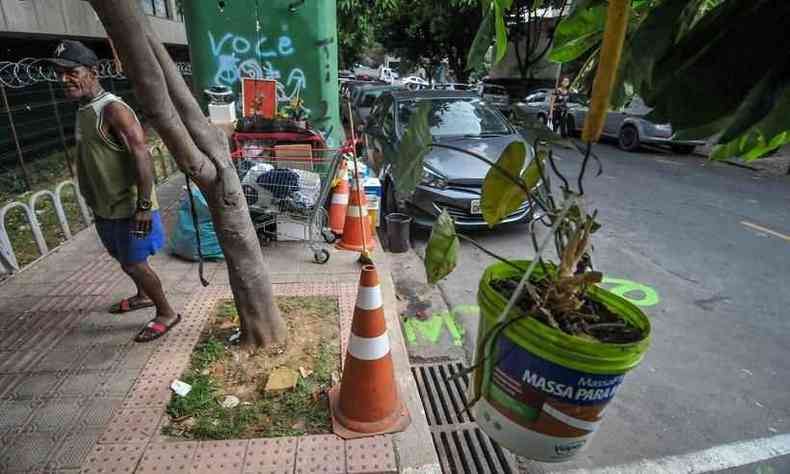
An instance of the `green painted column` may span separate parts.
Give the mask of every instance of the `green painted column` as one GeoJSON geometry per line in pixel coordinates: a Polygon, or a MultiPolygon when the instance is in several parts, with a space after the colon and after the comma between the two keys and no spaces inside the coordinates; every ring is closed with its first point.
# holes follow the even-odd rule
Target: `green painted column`
{"type": "Polygon", "coordinates": [[[183,5],[193,73],[193,87],[201,101],[205,101],[202,91],[212,85],[230,85],[240,97],[240,77],[274,78],[282,85],[281,96],[293,97],[299,89],[309,114],[308,120],[313,127],[326,135],[330,146],[338,146],[344,137],[339,118],[338,98],[336,0],[185,0],[183,5]]]}

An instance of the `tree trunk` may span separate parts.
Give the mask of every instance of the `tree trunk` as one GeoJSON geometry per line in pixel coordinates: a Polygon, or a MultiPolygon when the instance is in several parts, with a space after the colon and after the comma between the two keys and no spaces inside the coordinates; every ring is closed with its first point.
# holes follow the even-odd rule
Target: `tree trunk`
{"type": "Polygon", "coordinates": [[[241,342],[244,347],[251,348],[284,342],[287,336],[287,329],[274,301],[273,290],[238,177],[231,162],[227,138],[223,132],[209,123],[166,50],[153,32],[148,21],[141,12],[137,1],[90,0],[117,51],[143,113],[150,120],[165,144],[173,154],[179,168],[193,180],[206,197],[220,245],[226,258],[231,288],[240,318],[242,334],[241,342]]]}

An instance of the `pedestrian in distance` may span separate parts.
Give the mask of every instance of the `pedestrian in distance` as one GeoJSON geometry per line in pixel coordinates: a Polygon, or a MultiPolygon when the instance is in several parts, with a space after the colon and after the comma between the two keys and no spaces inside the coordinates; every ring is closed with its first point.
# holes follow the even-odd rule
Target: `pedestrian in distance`
{"type": "Polygon", "coordinates": [[[564,137],[567,136],[566,123],[566,116],[568,109],[568,101],[570,94],[570,87],[571,81],[567,76],[563,76],[560,81],[558,87],[554,89],[550,98],[549,108],[553,131],[559,133],[564,137]]]}
{"type": "Polygon", "coordinates": [[[161,282],[147,260],[164,245],[165,239],[154,183],[153,162],[146,145],[144,132],[134,111],[120,98],[104,90],[99,82],[96,53],[80,42],[67,40],[58,45],[49,61],[54,67],[67,99],[79,101],[75,130],[77,151],[76,170],[80,192],[93,212],[97,232],[108,253],[120,263],[122,269],[136,285],[137,294],[121,301],[110,308],[110,313],[123,313],[153,306],[157,307],[155,317],[144,326],[134,339],[138,342],[148,342],[163,336],[181,320],[181,316],[175,312],[167,300],[161,282]]]}

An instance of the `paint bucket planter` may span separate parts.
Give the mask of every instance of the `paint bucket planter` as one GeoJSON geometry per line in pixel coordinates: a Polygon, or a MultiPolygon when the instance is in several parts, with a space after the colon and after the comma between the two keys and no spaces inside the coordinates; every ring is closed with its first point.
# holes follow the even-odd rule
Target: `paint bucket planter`
{"type": "MultiPolygon", "coordinates": [[[[651,324],[643,312],[626,300],[603,289],[595,287],[588,290],[588,296],[643,331],[644,337],[640,342],[625,344],[600,343],[570,335],[548,326],[534,318],[520,318],[496,333],[492,355],[475,371],[470,398],[483,394],[472,410],[480,427],[493,439],[516,454],[539,461],[556,462],[569,460],[585,448],[601,422],[606,407],[615,395],[627,372],[638,365],[649,346],[651,324]]],[[[479,327],[477,356],[482,355],[482,346],[508,301],[490,286],[492,280],[521,276],[518,270],[499,262],[487,268],[481,279],[478,296],[482,319],[479,327]]],[[[529,265],[529,261],[513,262],[524,269],[529,265]]],[[[542,273],[538,266],[532,274],[539,278],[542,273]]],[[[514,311],[507,320],[520,316],[514,311]]]]}

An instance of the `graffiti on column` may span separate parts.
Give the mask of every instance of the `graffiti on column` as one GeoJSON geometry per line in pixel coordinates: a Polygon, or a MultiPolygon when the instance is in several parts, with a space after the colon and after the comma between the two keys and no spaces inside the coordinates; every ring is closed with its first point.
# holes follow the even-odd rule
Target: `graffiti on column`
{"type": "Polygon", "coordinates": [[[278,59],[286,58],[292,56],[296,51],[292,38],[287,35],[287,26],[284,25],[280,36],[261,35],[251,39],[242,35],[228,32],[220,35],[209,30],[208,35],[212,54],[216,62],[216,69],[213,80],[216,85],[235,85],[241,78],[268,79],[278,81],[278,94],[280,100],[289,100],[306,89],[307,83],[304,71],[298,67],[294,67],[289,70],[283,71],[277,67],[278,59]]]}

